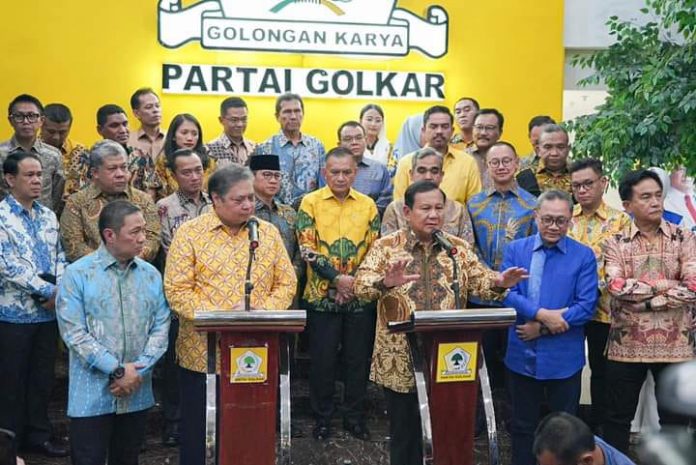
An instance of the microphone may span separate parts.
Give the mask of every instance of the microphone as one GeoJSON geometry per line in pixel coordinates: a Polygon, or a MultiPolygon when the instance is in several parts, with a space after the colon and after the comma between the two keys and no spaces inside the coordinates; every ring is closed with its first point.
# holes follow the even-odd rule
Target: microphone
{"type": "Polygon", "coordinates": [[[442,231],[438,230],[434,230],[431,235],[433,240],[437,243],[446,251],[448,255],[453,256],[457,255],[457,250],[455,246],[446,238],[442,231]]]}
{"type": "Polygon", "coordinates": [[[247,222],[247,227],[249,234],[249,246],[251,250],[255,250],[259,245],[259,238],[258,229],[259,225],[258,220],[252,217],[247,222]]]}

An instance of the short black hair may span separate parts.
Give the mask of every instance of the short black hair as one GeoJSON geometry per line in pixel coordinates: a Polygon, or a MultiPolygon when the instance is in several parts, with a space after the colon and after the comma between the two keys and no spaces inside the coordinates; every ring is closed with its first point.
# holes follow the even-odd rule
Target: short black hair
{"type": "Polygon", "coordinates": [[[382,118],[384,118],[384,113],[383,109],[379,105],[371,103],[366,105],[361,109],[360,114],[359,116],[361,120],[366,112],[370,110],[374,110],[379,113],[382,118]]]}
{"type": "Polygon", "coordinates": [[[333,148],[327,152],[325,159],[327,162],[329,158],[340,158],[349,157],[354,160],[352,153],[346,148],[339,146],[334,148],[333,148]]]}
{"type": "Polygon", "coordinates": [[[279,115],[281,107],[283,102],[295,100],[299,101],[302,110],[304,113],[304,103],[300,95],[295,93],[286,93],[277,97],[275,104],[275,112],[276,116],[279,115]]]}
{"type": "Polygon", "coordinates": [[[429,119],[433,114],[442,113],[448,115],[450,119],[450,123],[453,124],[454,122],[454,117],[449,108],[445,106],[441,105],[436,105],[429,108],[424,112],[423,119],[423,127],[426,127],[429,119]]]}
{"type": "Polygon", "coordinates": [[[337,130],[337,137],[340,142],[341,137],[341,133],[344,128],[348,127],[355,128],[359,128],[363,131],[363,136],[366,132],[364,127],[358,122],[353,120],[342,123],[337,130]]]}
{"type": "Polygon", "coordinates": [[[512,151],[517,157],[517,152],[515,147],[512,143],[505,141],[499,141],[493,144],[492,144],[489,150],[497,146],[503,146],[507,147],[512,150],[512,151]]]}
{"type": "Polygon", "coordinates": [[[238,97],[228,97],[221,102],[220,109],[220,116],[224,116],[229,108],[248,108],[247,104],[242,98],[238,97]]]}
{"type": "Polygon", "coordinates": [[[66,105],[59,103],[53,103],[46,105],[44,112],[46,119],[58,124],[67,123],[72,123],[73,118],[72,114],[70,110],[66,105]]]}
{"type": "Polygon", "coordinates": [[[12,114],[14,106],[20,103],[27,103],[34,104],[42,115],[44,114],[44,108],[42,104],[39,99],[34,96],[27,94],[20,94],[13,99],[10,103],[8,107],[8,115],[12,114]]]}
{"type": "Polygon", "coordinates": [[[31,158],[36,160],[42,165],[40,158],[35,154],[31,152],[21,151],[17,151],[8,155],[6,159],[3,161],[2,168],[4,174],[17,175],[19,172],[19,165],[24,159],[31,158]]]}
{"type": "Polygon", "coordinates": [[[207,149],[203,142],[203,133],[201,125],[197,118],[191,114],[187,113],[182,113],[176,115],[172,120],[166,133],[163,148],[164,154],[167,158],[167,163],[169,163],[169,159],[174,152],[180,149],[176,142],[176,133],[180,126],[185,122],[189,122],[196,126],[198,133],[198,139],[196,144],[192,150],[198,154],[203,164],[204,169],[207,169],[210,164],[210,160],[207,149]]]}
{"type": "Polygon", "coordinates": [[[644,169],[629,172],[622,178],[619,184],[619,194],[622,201],[630,201],[633,196],[633,190],[634,186],[647,179],[652,179],[658,184],[661,189],[665,189],[658,174],[650,170],[644,169]]]}
{"type": "Polygon", "coordinates": [[[99,214],[98,223],[99,235],[105,243],[104,230],[109,229],[116,231],[120,231],[124,223],[125,217],[142,211],[139,207],[127,200],[119,199],[111,202],[106,205],[99,214]]]}
{"type": "Polygon", "coordinates": [[[589,168],[593,170],[597,175],[602,176],[604,175],[603,166],[601,161],[597,159],[593,158],[586,158],[575,161],[569,165],[569,173],[572,174],[575,172],[583,170],[589,168]]]}
{"type": "Polygon", "coordinates": [[[97,126],[101,127],[105,125],[109,116],[116,114],[126,113],[123,108],[115,104],[107,104],[102,106],[97,110],[96,117],[97,126]]]}
{"type": "Polygon", "coordinates": [[[421,180],[413,183],[406,189],[404,197],[404,203],[409,209],[413,209],[415,202],[415,198],[417,194],[425,193],[430,192],[436,190],[440,191],[443,197],[443,201],[446,201],[447,198],[445,192],[435,183],[431,181],[427,180],[421,180]]]}
{"type": "Polygon", "coordinates": [[[596,445],[593,433],[587,425],[579,419],[565,412],[555,412],[546,416],[540,423],[536,430],[533,446],[533,454],[537,457],[545,451],[551,452],[562,465],[575,465],[580,456],[584,453],[594,451],[596,445]]]}
{"type": "Polygon", "coordinates": [[[556,121],[551,117],[547,115],[538,115],[531,118],[528,124],[528,133],[532,133],[531,132],[533,128],[549,124],[556,124],[556,121]]]}
{"type": "Polygon", "coordinates": [[[454,107],[456,107],[456,105],[462,101],[467,100],[472,102],[477,111],[480,109],[480,106],[478,101],[474,98],[465,96],[460,98],[455,102],[454,107]]]}
{"type": "Polygon", "coordinates": [[[159,97],[157,94],[152,88],[148,87],[143,87],[136,90],[132,95],[130,99],[130,104],[133,111],[139,109],[141,103],[140,101],[140,97],[148,94],[152,94],[156,96],[159,101],[159,97]]]}
{"type": "Polygon", "coordinates": [[[184,157],[193,155],[197,155],[201,159],[202,157],[195,151],[191,149],[182,148],[175,151],[168,156],[166,161],[166,165],[169,170],[174,173],[176,169],[176,159],[180,157],[184,157]]]}
{"type": "Polygon", "coordinates": [[[493,115],[497,118],[499,130],[502,134],[504,123],[504,117],[501,112],[494,108],[484,108],[477,111],[474,121],[480,116],[487,115],[493,115]]]}

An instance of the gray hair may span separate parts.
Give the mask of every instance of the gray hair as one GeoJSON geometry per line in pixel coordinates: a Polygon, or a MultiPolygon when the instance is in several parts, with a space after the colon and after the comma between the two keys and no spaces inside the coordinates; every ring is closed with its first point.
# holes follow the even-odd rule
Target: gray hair
{"type": "Polygon", "coordinates": [[[544,202],[556,200],[562,200],[567,202],[569,209],[572,215],[573,209],[573,201],[571,196],[567,192],[555,189],[551,189],[543,192],[537,199],[536,210],[539,210],[544,202]]]}
{"type": "Polygon", "coordinates": [[[99,168],[103,163],[105,157],[121,156],[128,157],[126,150],[122,145],[112,140],[102,140],[94,144],[90,151],[89,160],[90,168],[99,168]]]}
{"type": "Polygon", "coordinates": [[[211,196],[215,194],[220,197],[224,197],[228,193],[231,188],[240,182],[253,180],[253,175],[250,169],[245,166],[233,165],[229,165],[215,172],[208,180],[208,192],[211,196]]]}
{"type": "Polygon", "coordinates": [[[557,124],[547,124],[542,126],[542,130],[539,136],[540,140],[543,134],[552,133],[562,132],[564,134],[568,137],[568,133],[566,129],[561,126],[557,124]]]}
{"type": "Polygon", "coordinates": [[[439,161],[441,169],[442,168],[444,160],[443,156],[439,152],[434,149],[430,147],[426,147],[418,150],[414,154],[412,160],[412,164],[411,169],[414,170],[420,160],[433,156],[437,157],[439,161]]]}

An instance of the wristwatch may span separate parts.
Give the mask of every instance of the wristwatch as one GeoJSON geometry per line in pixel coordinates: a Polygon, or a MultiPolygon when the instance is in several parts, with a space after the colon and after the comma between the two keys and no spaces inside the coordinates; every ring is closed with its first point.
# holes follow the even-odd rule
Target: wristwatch
{"type": "Polygon", "coordinates": [[[112,382],[119,379],[123,378],[125,374],[125,368],[122,366],[118,366],[117,368],[112,371],[109,375],[109,381],[112,382]]]}

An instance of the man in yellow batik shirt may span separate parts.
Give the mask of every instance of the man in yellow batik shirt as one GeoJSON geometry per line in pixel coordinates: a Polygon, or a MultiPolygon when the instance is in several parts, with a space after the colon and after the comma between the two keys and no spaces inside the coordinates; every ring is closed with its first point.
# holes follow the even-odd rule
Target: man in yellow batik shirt
{"type": "MultiPolygon", "coordinates": [[[[180,326],[177,342],[177,354],[180,371],[181,398],[180,463],[190,465],[203,465],[205,454],[205,376],[207,365],[207,340],[205,335],[195,331],[192,320],[195,311],[218,311],[243,310],[245,276],[249,253],[249,239],[246,224],[255,211],[255,197],[252,172],[246,167],[231,165],[212,174],[208,184],[208,190],[214,209],[186,222],[179,227],[169,248],[164,279],[165,293],[171,307],[179,316],[180,326]]],[[[296,290],[297,279],[279,232],[271,223],[258,220],[259,243],[252,269],[253,290],[251,296],[252,309],[285,310],[290,306],[296,290]]]]}
{"type": "Polygon", "coordinates": [[[607,180],[603,172],[602,162],[595,159],[582,159],[572,164],[569,169],[573,194],[578,203],[574,208],[572,225],[569,236],[590,247],[594,252],[597,260],[600,290],[600,296],[593,319],[585,325],[585,331],[588,349],[588,359],[591,372],[591,394],[592,404],[590,426],[597,432],[601,432],[606,408],[606,358],[604,354],[610,326],[610,298],[606,288],[602,244],[609,238],[621,232],[631,221],[628,215],[607,205],[603,200],[603,195],[607,186],[607,180]]]}
{"type": "Polygon", "coordinates": [[[366,392],[371,344],[374,329],[375,307],[368,302],[354,297],[353,292],[354,274],[368,250],[379,234],[380,224],[377,206],[371,198],[351,188],[357,173],[357,163],[348,149],[338,147],[328,152],[323,173],[327,186],[306,195],[302,200],[298,213],[296,227],[300,247],[307,262],[307,283],[304,294],[304,308],[308,309],[307,323],[310,341],[309,346],[311,360],[310,377],[310,401],[316,422],[313,432],[314,439],[324,440],[331,435],[330,424],[335,408],[333,400],[338,348],[342,347],[345,389],[343,428],[353,436],[366,441],[370,436],[365,424],[364,400],[366,392]]]}

